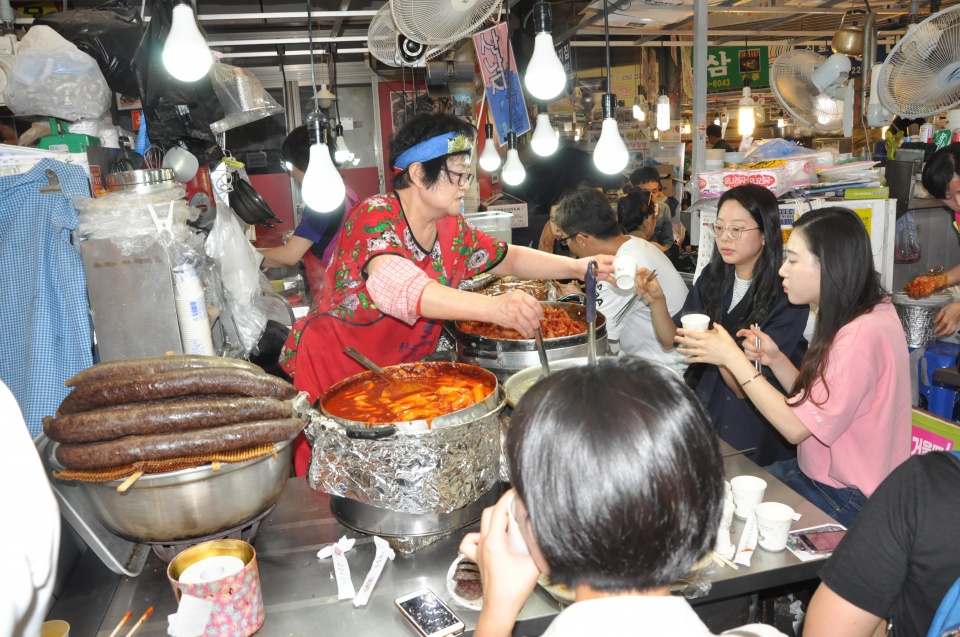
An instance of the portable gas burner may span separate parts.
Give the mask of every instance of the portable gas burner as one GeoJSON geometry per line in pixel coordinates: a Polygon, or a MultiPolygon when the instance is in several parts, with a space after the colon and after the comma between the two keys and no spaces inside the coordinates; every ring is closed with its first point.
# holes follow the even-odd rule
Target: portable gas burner
{"type": "Polygon", "coordinates": [[[209,541],[223,539],[237,539],[252,544],[257,535],[261,521],[273,511],[274,505],[251,520],[230,529],[202,537],[182,540],[175,542],[167,542],[147,543],[156,555],[167,564],[181,552],[196,545],[209,541]]]}

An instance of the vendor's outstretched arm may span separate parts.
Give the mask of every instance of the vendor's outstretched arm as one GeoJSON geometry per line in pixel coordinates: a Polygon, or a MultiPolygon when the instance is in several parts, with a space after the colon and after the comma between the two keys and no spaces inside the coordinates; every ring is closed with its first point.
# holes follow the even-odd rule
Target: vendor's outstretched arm
{"type": "Polygon", "coordinates": [[[588,263],[594,260],[598,262],[599,278],[612,282],[613,262],[614,257],[609,255],[599,255],[583,259],[576,259],[547,253],[522,246],[510,245],[502,261],[489,272],[496,275],[512,275],[528,279],[584,279],[588,263]]]}

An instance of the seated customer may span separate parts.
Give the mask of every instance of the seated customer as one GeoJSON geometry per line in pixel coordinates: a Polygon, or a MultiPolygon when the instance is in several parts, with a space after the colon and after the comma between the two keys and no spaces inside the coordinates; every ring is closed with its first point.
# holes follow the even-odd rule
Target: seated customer
{"type": "Polygon", "coordinates": [[[664,251],[668,250],[675,242],[672,219],[672,214],[670,208],[666,202],[667,197],[662,191],[658,169],[652,166],[646,166],[636,169],[631,173],[629,178],[632,188],[647,192],[652,196],[657,203],[657,215],[654,236],[651,241],[664,251]]]}
{"type": "MultiPolygon", "coordinates": [[[[576,602],[555,618],[543,637],[602,635],[670,635],[700,637],[712,634],[683,597],[670,596],[669,586],[712,550],[719,521],[723,491],[723,464],[708,416],[682,380],[663,366],[632,358],[601,361],[598,366],[567,369],[541,380],[523,397],[513,415],[506,442],[512,484],[517,488],[483,513],[480,532],[466,535],[459,550],[479,565],[485,601],[476,628],[475,637],[503,637],[511,635],[516,618],[542,571],[575,591],[576,602]],[[517,554],[507,546],[508,506],[515,495],[515,516],[530,555],[517,554]]],[[[736,635],[782,636],[771,626],[755,625],[738,628],[736,635]]]]}
{"type": "MultiPolygon", "coordinates": [[[[677,313],[683,307],[688,291],[686,285],[666,255],[655,246],[644,239],[625,235],[605,196],[593,189],[580,189],[567,195],[557,206],[556,221],[564,242],[575,257],[589,257],[600,254],[632,257],[641,268],[657,271],[658,280],[665,293],[667,306],[670,312],[677,313]]],[[[682,373],[685,368],[681,356],[672,349],[664,349],[654,330],[649,305],[643,302],[634,302],[626,314],[617,319],[618,314],[636,297],[632,288],[622,289],[611,283],[598,282],[598,308],[606,318],[608,342],[613,353],[624,353],[663,363],[682,373]]],[[[653,231],[654,216],[652,207],[640,208],[640,201],[646,194],[634,191],[623,200],[624,220],[632,227],[642,227],[647,236],[653,231]]]]}
{"type": "Polygon", "coordinates": [[[706,127],[707,145],[713,149],[721,149],[727,152],[733,152],[734,148],[727,142],[723,138],[723,130],[721,126],[717,124],[711,124],[706,127]]]}
{"type": "Polygon", "coordinates": [[[822,582],[811,601],[805,622],[804,637],[868,637],[890,620],[893,636],[926,635],[940,602],[960,574],[960,554],[956,550],[952,531],[960,527],[960,461],[954,454],[935,452],[909,458],[883,481],[868,501],[849,532],[820,572],[822,582]]]}
{"type": "Polygon", "coordinates": [[[679,331],[678,342],[689,363],[708,363],[725,367],[754,406],[788,441],[798,445],[798,459],[777,461],[766,469],[843,525],[849,526],[880,483],[909,456],[911,440],[911,388],[908,350],[900,320],[875,271],[870,239],[861,219],[852,211],[841,207],[828,207],[806,213],[795,222],[785,250],[786,258],[779,273],[791,304],[819,307],[813,339],[802,363],[798,367],[761,328],[751,327],[729,332],[720,324],[710,332],[679,331]],[[773,372],[779,387],[755,368],[755,361],[773,372]],[[743,350],[732,336],[743,339],[743,350]]]}

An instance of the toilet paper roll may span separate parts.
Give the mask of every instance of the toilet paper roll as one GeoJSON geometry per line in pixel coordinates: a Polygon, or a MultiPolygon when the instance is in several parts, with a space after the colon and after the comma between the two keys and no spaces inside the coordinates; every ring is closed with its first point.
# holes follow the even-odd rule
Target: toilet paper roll
{"type": "Polygon", "coordinates": [[[186,568],[177,580],[184,584],[195,584],[218,580],[239,572],[245,567],[243,562],[239,557],[223,555],[209,557],[198,561],[186,568]]]}

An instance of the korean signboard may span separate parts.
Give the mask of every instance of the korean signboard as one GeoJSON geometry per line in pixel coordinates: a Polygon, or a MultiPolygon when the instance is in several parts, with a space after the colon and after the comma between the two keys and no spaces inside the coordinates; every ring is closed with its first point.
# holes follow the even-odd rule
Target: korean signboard
{"type": "Polygon", "coordinates": [[[739,89],[744,86],[744,78],[749,78],[750,87],[769,86],[769,62],[768,47],[764,46],[757,47],[712,47],[708,48],[707,65],[707,90],[722,91],[739,89]]]}
{"type": "Polygon", "coordinates": [[[508,55],[507,23],[502,23],[473,35],[473,40],[490,108],[495,124],[500,145],[506,144],[506,133],[512,129],[518,136],[530,130],[530,122],[523,98],[523,93],[516,65],[516,60],[511,51],[508,55]]]}

